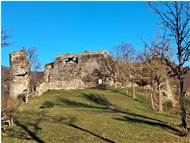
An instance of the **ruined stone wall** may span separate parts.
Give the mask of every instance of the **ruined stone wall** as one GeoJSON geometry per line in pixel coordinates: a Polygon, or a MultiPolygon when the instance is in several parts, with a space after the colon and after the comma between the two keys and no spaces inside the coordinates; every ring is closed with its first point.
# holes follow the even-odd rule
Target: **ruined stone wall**
{"type": "Polygon", "coordinates": [[[87,52],[80,54],[72,54],[58,55],[54,63],[47,64],[45,67],[44,74],[44,80],[47,84],[49,89],[81,89],[85,88],[96,87],[98,78],[101,78],[96,75],[96,71],[100,70],[100,66],[103,70],[104,62],[106,59],[107,53],[103,51],[99,51],[101,52],[94,52],[96,53],[91,52],[87,52]]]}
{"type": "Polygon", "coordinates": [[[26,93],[28,84],[29,84],[29,68],[30,64],[27,58],[25,51],[21,50],[9,54],[10,60],[10,91],[9,89],[10,95],[11,97],[16,98],[20,95],[22,95],[26,93]]]}
{"type": "Polygon", "coordinates": [[[177,103],[177,102],[175,98],[175,90],[177,90],[173,87],[172,86],[171,82],[173,82],[169,79],[165,79],[167,80],[165,81],[163,86],[162,87],[161,92],[165,94],[164,95],[166,95],[165,99],[163,95],[164,101],[165,100],[169,100],[172,101],[174,107],[177,103]]]}

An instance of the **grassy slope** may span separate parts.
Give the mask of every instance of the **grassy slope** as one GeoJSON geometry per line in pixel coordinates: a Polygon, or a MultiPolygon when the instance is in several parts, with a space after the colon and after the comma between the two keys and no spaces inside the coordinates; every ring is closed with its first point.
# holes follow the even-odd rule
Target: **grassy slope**
{"type": "Polygon", "coordinates": [[[129,96],[124,95],[121,90],[103,90],[90,89],[86,90],[70,90],[66,91],[62,90],[56,91],[49,91],[38,97],[32,98],[28,104],[23,104],[18,111],[15,122],[16,124],[10,127],[3,133],[2,140],[3,143],[37,142],[58,143],[68,143],[72,142],[77,143],[101,143],[105,142],[130,143],[164,143],[168,142],[173,143],[185,143],[190,142],[188,137],[180,137],[177,135],[178,131],[178,127],[180,119],[179,115],[163,113],[159,113],[150,109],[149,106],[149,100],[145,96],[141,90],[138,90],[137,95],[137,100],[134,100],[129,96]],[[55,107],[48,109],[40,108],[45,101],[52,101],[56,103],[55,107]]]}

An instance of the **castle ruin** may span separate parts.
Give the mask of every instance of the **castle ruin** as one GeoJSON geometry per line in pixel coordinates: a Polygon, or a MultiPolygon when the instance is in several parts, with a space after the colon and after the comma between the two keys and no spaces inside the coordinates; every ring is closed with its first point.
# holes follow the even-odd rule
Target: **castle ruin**
{"type": "MultiPolygon", "coordinates": [[[[77,89],[94,88],[99,85],[98,81],[101,81],[101,85],[114,85],[116,77],[110,69],[109,64],[117,61],[109,55],[107,51],[101,51],[95,52],[85,51],[84,53],[76,54],[63,54],[57,56],[54,62],[45,65],[44,70],[44,75],[43,79],[38,81],[34,86],[33,91],[31,91],[30,95],[40,95],[44,92],[48,90],[57,89],[77,89]]],[[[29,83],[29,62],[26,58],[26,53],[22,50],[10,53],[10,68],[11,66],[10,75],[11,79],[10,84],[10,92],[11,96],[16,97],[26,93],[27,87],[29,83]]]]}
{"type": "Polygon", "coordinates": [[[94,52],[86,51],[86,52],[79,54],[65,54],[59,55],[57,56],[55,61],[51,63],[45,65],[43,82],[37,86],[36,92],[37,90],[38,94],[39,95],[49,89],[78,89],[93,88],[98,86],[98,80],[100,79],[102,80],[102,84],[109,84],[113,81],[113,77],[107,75],[111,75],[111,74],[106,63],[112,58],[113,61],[113,58],[106,51],[102,51],[94,52]]]}
{"type": "MultiPolygon", "coordinates": [[[[48,90],[59,89],[83,89],[87,88],[106,87],[110,86],[111,87],[122,87],[121,83],[117,80],[120,80],[118,76],[119,74],[118,66],[121,64],[118,60],[109,55],[107,51],[100,51],[94,52],[86,51],[79,54],[63,54],[57,56],[54,62],[46,64],[44,68],[44,73],[43,78],[39,80],[34,84],[30,86],[30,96],[34,96],[42,94],[48,90]]],[[[10,53],[10,96],[16,98],[21,95],[26,95],[27,90],[29,83],[29,70],[30,64],[27,58],[25,51],[22,50],[10,53]]],[[[167,91],[168,98],[172,98],[172,92],[168,90],[167,91]]],[[[169,87],[169,83],[168,84],[169,87]]]]}

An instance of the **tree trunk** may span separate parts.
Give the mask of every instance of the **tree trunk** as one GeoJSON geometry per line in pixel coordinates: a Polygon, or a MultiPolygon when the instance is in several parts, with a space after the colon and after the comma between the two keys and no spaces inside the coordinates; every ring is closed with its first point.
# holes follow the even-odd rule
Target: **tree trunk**
{"type": "Polygon", "coordinates": [[[25,97],[25,103],[28,103],[29,91],[29,87],[28,85],[27,90],[25,97]]]}
{"type": "Polygon", "coordinates": [[[30,76],[31,72],[30,73],[31,69],[31,66],[29,69],[29,83],[28,84],[26,93],[24,101],[26,103],[28,103],[28,99],[30,90],[31,78],[31,74],[30,76]]]}
{"type": "Polygon", "coordinates": [[[132,87],[133,95],[133,99],[136,99],[136,95],[134,86],[134,82],[132,82],[132,87]]]}
{"type": "Polygon", "coordinates": [[[154,93],[150,92],[150,96],[151,104],[152,109],[155,110],[154,103],[153,94],[154,93]]]}
{"type": "Polygon", "coordinates": [[[159,112],[163,112],[162,99],[162,95],[160,91],[160,84],[157,85],[157,89],[159,100],[159,112]]]}
{"type": "Polygon", "coordinates": [[[128,91],[127,85],[125,85],[125,95],[128,95],[129,92],[128,91]]]}
{"type": "Polygon", "coordinates": [[[128,91],[127,84],[127,79],[125,82],[125,95],[128,95],[128,91]]]}
{"type": "Polygon", "coordinates": [[[184,83],[183,82],[183,78],[180,78],[180,84],[179,82],[180,86],[179,84],[180,89],[180,93],[178,94],[180,94],[180,98],[181,110],[181,115],[182,125],[186,130],[187,126],[186,112],[185,101],[185,94],[183,93],[183,89],[184,83]]]}

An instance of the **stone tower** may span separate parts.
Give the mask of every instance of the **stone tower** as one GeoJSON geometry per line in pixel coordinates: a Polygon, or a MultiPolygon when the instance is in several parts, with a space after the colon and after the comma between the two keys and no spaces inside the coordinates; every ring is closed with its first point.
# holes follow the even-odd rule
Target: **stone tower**
{"type": "Polygon", "coordinates": [[[26,94],[28,85],[29,83],[29,69],[30,63],[28,59],[27,61],[27,56],[25,51],[24,50],[20,50],[20,51],[13,52],[9,54],[10,62],[10,91],[9,89],[10,95],[11,97],[16,98],[25,94],[26,94]]]}

